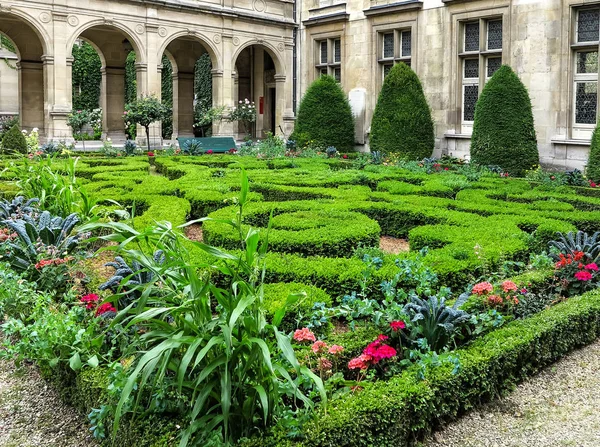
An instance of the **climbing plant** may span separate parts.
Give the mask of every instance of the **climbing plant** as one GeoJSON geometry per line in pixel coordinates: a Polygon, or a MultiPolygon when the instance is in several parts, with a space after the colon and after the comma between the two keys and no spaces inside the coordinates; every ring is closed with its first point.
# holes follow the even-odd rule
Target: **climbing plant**
{"type": "Polygon", "coordinates": [[[74,45],[72,49],[73,62],[72,71],[72,82],[73,90],[72,97],[74,110],[82,110],[91,111],[100,107],[100,97],[102,76],[101,71],[102,65],[101,60],[93,46],[83,41],[74,45]]]}
{"type": "Polygon", "coordinates": [[[212,62],[208,53],[204,53],[196,62],[195,69],[195,99],[196,101],[194,110],[195,114],[194,123],[205,123],[199,126],[195,126],[194,130],[197,136],[205,136],[210,134],[212,120],[206,121],[205,117],[210,115],[209,111],[212,109],[212,62]]]}
{"type": "Polygon", "coordinates": [[[172,65],[169,59],[166,55],[163,55],[162,62],[162,75],[161,96],[163,104],[167,110],[166,114],[162,122],[162,135],[163,139],[171,139],[173,131],[173,86],[172,65]]]}
{"type": "MultiPolygon", "coordinates": [[[[10,39],[6,36],[2,34],[0,34],[0,48],[4,48],[9,51],[13,53],[16,53],[16,48],[10,39]]],[[[3,58],[3,59],[7,66],[15,70],[17,69],[16,65],[13,65],[7,57],[3,58]]]]}
{"type": "MultiPolygon", "coordinates": [[[[125,71],[125,104],[135,103],[137,97],[137,76],[135,64],[136,62],[136,53],[132,50],[126,58],[125,71]]],[[[127,139],[135,139],[137,135],[137,130],[136,125],[133,123],[126,127],[127,139]]]]}

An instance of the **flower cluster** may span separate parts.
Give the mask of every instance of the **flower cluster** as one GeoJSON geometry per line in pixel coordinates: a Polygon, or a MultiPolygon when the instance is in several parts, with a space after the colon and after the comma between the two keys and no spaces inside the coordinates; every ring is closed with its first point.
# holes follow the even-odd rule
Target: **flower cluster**
{"type": "Polygon", "coordinates": [[[0,229],[0,243],[13,240],[17,237],[17,233],[11,233],[7,228],[4,228],[0,229]]]}
{"type": "Polygon", "coordinates": [[[585,257],[585,252],[577,251],[572,254],[568,254],[566,255],[562,253],[559,256],[559,261],[555,265],[555,269],[561,269],[572,264],[576,263],[580,263],[585,257]]]}
{"type": "Polygon", "coordinates": [[[371,343],[366,347],[361,355],[349,361],[348,366],[349,369],[355,369],[366,370],[369,366],[378,364],[381,360],[388,359],[395,357],[397,353],[396,349],[395,349],[384,342],[390,338],[384,335],[379,335],[376,340],[371,343]]]}
{"type": "Polygon", "coordinates": [[[558,281],[560,291],[570,295],[577,293],[582,293],[594,287],[600,278],[599,267],[590,256],[581,251],[577,251],[567,254],[560,253],[559,260],[555,263],[555,276],[558,281]]]}
{"type": "Polygon", "coordinates": [[[591,188],[595,188],[599,186],[598,184],[591,180],[589,180],[589,185],[591,188]]]}
{"type": "Polygon", "coordinates": [[[90,294],[83,296],[79,301],[84,304],[87,310],[95,310],[95,316],[101,316],[107,313],[116,313],[116,308],[110,303],[104,303],[99,306],[98,305],[100,298],[97,294],[90,294]]]}
{"type": "Polygon", "coordinates": [[[73,260],[73,257],[66,257],[64,258],[58,258],[47,260],[42,260],[35,264],[35,268],[38,270],[42,269],[49,266],[58,266],[69,262],[73,260]]]}
{"type": "Polygon", "coordinates": [[[307,328],[302,328],[304,329],[299,329],[294,332],[293,339],[298,342],[309,341],[315,342],[316,340],[314,333],[307,328]]]}
{"type": "Polygon", "coordinates": [[[496,287],[489,282],[481,282],[473,286],[472,292],[473,294],[483,298],[486,305],[493,308],[504,308],[504,310],[511,310],[512,307],[518,305],[520,301],[517,295],[520,289],[519,286],[512,281],[506,280],[496,287]]]}

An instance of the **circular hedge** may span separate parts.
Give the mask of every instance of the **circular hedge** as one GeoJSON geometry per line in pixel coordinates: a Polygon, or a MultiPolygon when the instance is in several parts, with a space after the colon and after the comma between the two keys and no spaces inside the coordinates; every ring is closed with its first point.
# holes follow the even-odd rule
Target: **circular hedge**
{"type": "Polygon", "coordinates": [[[394,66],[386,77],[381,90],[374,113],[371,126],[370,147],[372,152],[395,153],[406,159],[413,160],[421,160],[432,155],[434,148],[434,125],[429,107],[419,79],[412,69],[402,62],[394,66]]]}
{"type": "Polygon", "coordinates": [[[485,86],[476,105],[473,131],[470,150],[472,161],[477,164],[487,166],[494,165],[499,166],[507,172],[514,176],[523,176],[527,170],[535,168],[539,163],[539,157],[531,103],[527,90],[518,77],[509,66],[503,65],[492,77],[485,86]]]}
{"type": "MultiPolygon", "coordinates": [[[[358,246],[378,246],[381,230],[378,223],[361,213],[338,209],[332,204],[312,204],[308,202],[294,202],[272,203],[264,202],[251,204],[244,210],[244,221],[247,225],[266,229],[272,208],[273,214],[270,233],[268,237],[269,249],[274,252],[299,254],[305,256],[350,257],[358,246]]],[[[231,230],[231,226],[215,221],[208,221],[203,224],[204,241],[209,244],[231,249],[239,248],[239,239],[231,230]]],[[[235,212],[233,206],[213,212],[210,217],[217,219],[229,218],[235,212]]]]}

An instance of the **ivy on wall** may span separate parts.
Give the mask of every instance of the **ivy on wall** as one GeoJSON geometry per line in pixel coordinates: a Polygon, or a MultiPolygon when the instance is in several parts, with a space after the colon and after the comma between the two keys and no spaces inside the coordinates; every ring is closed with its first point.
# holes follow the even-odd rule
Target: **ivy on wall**
{"type": "Polygon", "coordinates": [[[162,137],[165,139],[171,139],[173,131],[173,79],[172,72],[173,70],[171,62],[167,56],[163,55],[162,62],[162,72],[161,93],[162,103],[171,111],[162,123],[162,137]]]}
{"type": "Polygon", "coordinates": [[[99,56],[94,48],[88,42],[82,42],[73,46],[72,53],[73,58],[72,77],[73,94],[72,98],[74,110],[86,110],[91,111],[100,107],[100,97],[102,76],[101,72],[102,64],[99,56]]]}
{"type": "MultiPolygon", "coordinates": [[[[135,65],[136,61],[136,53],[132,50],[126,58],[125,69],[125,105],[134,102],[137,98],[137,74],[135,65]]],[[[131,139],[135,139],[137,135],[137,129],[135,124],[131,124],[126,130],[127,138],[131,139]]]]}
{"type": "MultiPolygon", "coordinates": [[[[9,51],[13,53],[16,53],[16,48],[12,42],[8,37],[3,34],[0,34],[0,48],[4,48],[9,51]]],[[[14,70],[18,69],[17,68],[15,64],[14,66],[7,57],[3,58],[3,59],[7,66],[14,70]]]]}
{"type": "Polygon", "coordinates": [[[212,105],[212,65],[209,53],[205,53],[196,61],[195,70],[195,91],[197,104],[204,108],[210,108],[212,105]]]}

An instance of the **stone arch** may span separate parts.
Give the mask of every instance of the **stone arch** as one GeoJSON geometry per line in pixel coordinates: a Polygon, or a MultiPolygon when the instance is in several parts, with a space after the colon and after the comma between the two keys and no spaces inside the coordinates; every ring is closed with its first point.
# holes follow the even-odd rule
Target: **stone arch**
{"type": "Polygon", "coordinates": [[[8,11],[0,11],[0,31],[8,37],[14,44],[18,59],[17,66],[17,92],[15,96],[22,129],[30,131],[34,128],[38,129],[42,138],[47,135],[50,128],[50,119],[48,111],[47,80],[48,63],[52,61],[53,48],[49,37],[42,25],[28,14],[17,9],[12,9],[8,11]]]}
{"type": "Polygon", "coordinates": [[[201,44],[209,54],[211,58],[212,65],[214,69],[222,69],[222,61],[218,49],[210,39],[198,32],[181,31],[172,34],[165,39],[159,50],[159,54],[164,54],[172,43],[181,38],[188,38],[188,40],[194,40],[201,44]]]}
{"type": "Polygon", "coordinates": [[[252,46],[262,47],[269,55],[275,63],[276,75],[286,75],[285,63],[284,64],[277,48],[269,42],[263,40],[257,39],[253,39],[255,40],[250,40],[240,45],[234,54],[232,60],[234,68],[236,63],[236,62],[242,52],[246,49],[252,46]]]}

